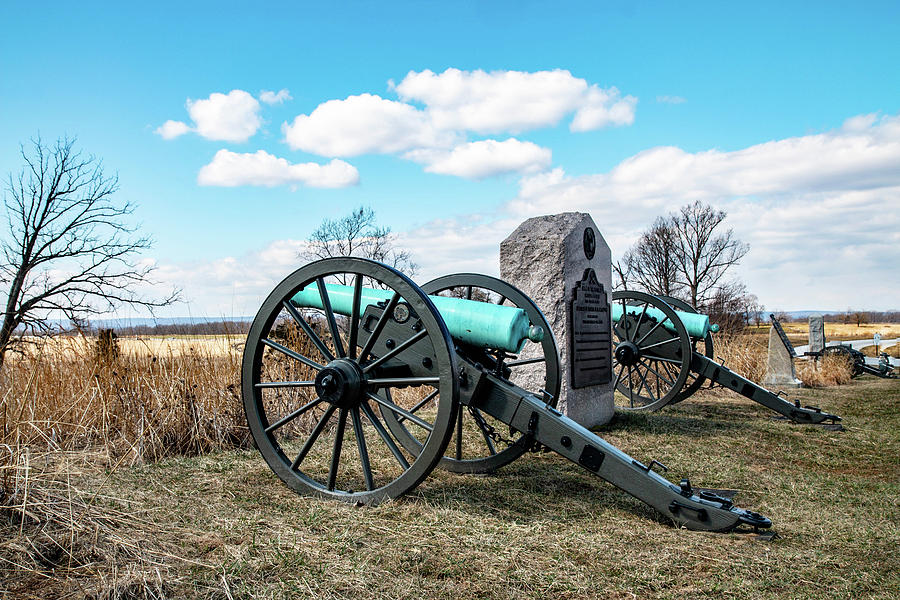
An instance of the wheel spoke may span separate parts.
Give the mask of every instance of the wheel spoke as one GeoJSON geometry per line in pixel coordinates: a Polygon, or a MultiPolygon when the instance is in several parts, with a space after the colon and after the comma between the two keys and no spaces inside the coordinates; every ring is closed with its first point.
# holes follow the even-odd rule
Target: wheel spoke
{"type": "Polygon", "coordinates": [[[652,348],[664,345],[670,343],[674,341],[676,342],[681,339],[678,337],[674,337],[669,339],[646,346],[640,348],[642,352],[652,348]]]}
{"type": "Polygon", "coordinates": [[[330,492],[335,489],[337,474],[339,466],[342,448],[347,415],[347,409],[341,407],[339,415],[338,424],[335,435],[333,450],[328,479],[327,488],[330,492]]]}
{"type": "Polygon", "coordinates": [[[462,438],[463,412],[461,409],[457,411],[456,428],[456,439],[455,448],[456,460],[461,460],[462,456],[462,438]]]}
{"type": "Polygon", "coordinates": [[[431,425],[417,416],[402,408],[390,401],[383,399],[377,395],[367,391],[367,396],[374,401],[397,414],[402,415],[408,420],[431,432],[433,429],[432,425],[431,425]]]}
{"type": "Polygon", "coordinates": [[[653,327],[646,333],[644,335],[640,340],[634,343],[639,347],[642,342],[664,323],[668,320],[668,316],[667,317],[655,323],[653,327]]]}
{"type": "Polygon", "coordinates": [[[354,407],[351,412],[352,422],[356,439],[363,474],[367,490],[371,490],[375,488],[362,424],[358,407],[354,407]]]}
{"type": "Polygon", "coordinates": [[[642,389],[646,389],[650,398],[653,402],[657,402],[658,398],[654,397],[652,389],[647,382],[644,374],[638,366],[634,369],[637,371],[641,384],[638,390],[639,397],[642,389]]]}
{"type": "Polygon", "coordinates": [[[268,338],[263,338],[262,343],[296,360],[318,371],[322,370],[324,366],[296,352],[291,350],[276,342],[268,338]]]}
{"type": "Polygon", "coordinates": [[[299,408],[265,429],[265,433],[270,433],[281,427],[290,421],[296,418],[317,405],[322,401],[320,397],[299,408]]]}
{"type": "Polygon", "coordinates": [[[387,446],[398,462],[404,469],[409,469],[410,465],[396,444],[385,429],[378,418],[366,402],[360,405],[360,407],[366,415],[381,438],[387,446]]]}
{"type": "Polygon", "coordinates": [[[365,361],[369,353],[386,325],[389,318],[400,299],[399,293],[395,292],[389,301],[382,313],[366,343],[359,355],[358,361],[361,365],[365,361]]]}
{"type": "Polygon", "coordinates": [[[274,382],[264,382],[256,383],[254,387],[261,388],[285,388],[308,387],[315,387],[315,381],[276,381],[274,382]]]}
{"type": "Polygon", "coordinates": [[[431,385],[440,383],[440,377],[402,377],[400,378],[375,378],[367,380],[367,384],[371,387],[394,387],[406,385],[411,386],[431,385]]]}
{"type": "Polygon", "coordinates": [[[661,373],[652,364],[651,359],[647,359],[645,363],[643,358],[640,358],[640,362],[645,365],[648,369],[653,371],[658,379],[662,379],[671,386],[674,385],[674,381],[670,379],[661,373]]]}
{"type": "Polygon", "coordinates": [[[543,362],[547,362],[545,357],[540,357],[538,358],[526,359],[513,361],[505,363],[505,366],[510,367],[514,367],[543,362]]]}
{"type": "Polygon", "coordinates": [[[357,274],[354,283],[352,306],[352,313],[350,319],[350,326],[348,344],[349,358],[355,359],[357,355],[357,349],[360,313],[360,308],[362,285],[362,275],[357,274]]]}
{"type": "Polygon", "coordinates": [[[676,365],[682,365],[684,361],[680,360],[671,359],[659,356],[655,356],[654,355],[653,360],[669,363],[676,365]]]}
{"type": "Polygon", "coordinates": [[[285,300],[282,304],[296,322],[306,334],[328,362],[334,360],[334,356],[321,339],[302,316],[290,300],[285,300]]]}
{"type": "MultiPolygon", "coordinates": [[[[632,341],[628,333],[628,319],[627,306],[624,298],[621,299],[622,311],[622,324],[624,331],[626,341],[632,341]]],[[[639,322],[638,325],[639,328],[639,322]]]]}
{"type": "Polygon", "coordinates": [[[645,302],[640,316],[637,321],[637,324],[635,330],[635,337],[640,327],[641,322],[642,323],[649,305],[647,302],[645,302]]]}
{"type": "MultiPolygon", "coordinates": [[[[409,412],[414,413],[423,406],[432,400],[440,392],[436,389],[430,393],[422,400],[417,403],[411,408],[410,407],[409,412]]],[[[402,416],[397,420],[401,422],[406,418],[402,416]]]]}
{"type": "Polygon", "coordinates": [[[466,299],[471,300],[473,291],[473,286],[469,285],[467,288],[466,299]]]}
{"type": "Polygon", "coordinates": [[[495,303],[498,305],[502,305],[507,299],[506,297],[501,294],[499,300],[495,303]]]}
{"type": "Polygon", "coordinates": [[[627,370],[628,368],[628,383],[629,395],[631,406],[631,408],[634,408],[634,402],[633,383],[632,366],[628,364],[627,370]]]}
{"type": "Polygon", "coordinates": [[[306,442],[291,465],[292,470],[296,470],[300,465],[310,450],[324,428],[333,413],[336,409],[336,406],[331,405],[322,416],[316,424],[314,428],[306,442]]]}
{"type": "Polygon", "coordinates": [[[363,373],[367,373],[374,368],[398,354],[427,336],[428,334],[427,329],[423,329],[411,337],[374,361],[366,365],[363,369],[363,373]]]}
{"type": "Polygon", "coordinates": [[[327,321],[332,335],[335,348],[338,357],[342,358],[346,356],[338,327],[336,321],[335,315],[332,308],[329,295],[326,288],[323,277],[318,277],[316,281],[321,300],[326,316],[327,321]]]}

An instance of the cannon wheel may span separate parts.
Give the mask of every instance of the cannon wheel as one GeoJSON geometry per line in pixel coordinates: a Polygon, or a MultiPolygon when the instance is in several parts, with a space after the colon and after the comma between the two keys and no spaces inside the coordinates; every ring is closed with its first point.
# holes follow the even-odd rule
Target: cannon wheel
{"type": "MultiPolygon", "coordinates": [[[[693,395],[707,380],[705,376],[701,375],[697,375],[691,370],[685,386],[668,404],[674,404],[682,401],[693,395]]],[[[711,332],[707,332],[706,336],[701,340],[697,338],[691,338],[693,347],[695,352],[702,351],[707,358],[714,359],[714,346],[711,332]],[[700,346],[701,341],[703,345],[702,350],[700,346]]],[[[675,309],[696,314],[699,312],[688,303],[676,298],[667,296],[658,296],[675,309]]]]}
{"type": "Polygon", "coordinates": [[[864,355],[858,351],[856,351],[847,346],[839,345],[835,346],[826,346],[823,350],[823,356],[828,355],[839,356],[844,358],[851,364],[851,373],[852,377],[856,377],[864,373],[863,366],[865,363],[864,355]]]}
{"type": "MultiPolygon", "coordinates": [[[[502,364],[510,369],[512,382],[517,384],[516,369],[529,364],[544,364],[544,376],[534,389],[527,389],[538,397],[542,397],[542,389],[552,395],[552,406],[556,405],[561,383],[558,349],[551,329],[542,312],[528,296],[513,286],[497,278],[481,274],[463,273],[441,277],[424,284],[422,290],[433,296],[447,291],[468,299],[488,299],[502,305],[524,309],[532,325],[543,328],[544,336],[536,356],[506,361],[509,357],[496,349],[487,349],[485,357],[494,364],[483,364],[490,370],[496,368],[498,356],[503,358],[502,364]]],[[[456,473],[488,473],[508,464],[523,454],[528,448],[522,439],[524,434],[510,430],[507,426],[474,408],[460,406],[455,425],[455,436],[438,466],[456,473]],[[463,447],[464,432],[478,432],[483,442],[474,447],[478,450],[463,447]]],[[[409,452],[418,452],[419,443],[407,431],[402,423],[403,418],[386,412],[383,417],[391,430],[409,452]]]]}
{"type": "Polygon", "coordinates": [[[688,333],[672,307],[660,298],[640,291],[615,291],[612,296],[613,303],[621,304],[623,314],[619,321],[613,324],[613,370],[616,388],[623,397],[616,397],[616,407],[627,411],[658,410],[673,400],[683,389],[690,374],[690,364],[693,346],[688,333]],[[664,320],[658,321],[646,316],[646,309],[657,309],[665,315],[664,320]],[[675,329],[674,333],[662,327],[667,321],[675,329]]]}
{"type": "Polygon", "coordinates": [[[243,403],[250,430],[257,446],[270,468],[293,490],[354,503],[372,504],[402,495],[420,483],[436,466],[449,442],[458,407],[459,392],[451,337],[440,315],[425,293],[399,271],[369,260],[345,257],[312,262],[291,274],[275,288],[262,305],[251,326],[243,356],[242,371],[243,403]],[[401,299],[414,318],[412,338],[398,345],[433,353],[433,377],[379,377],[380,366],[372,363],[391,360],[386,354],[374,360],[371,349],[401,299]],[[414,455],[405,454],[377,416],[376,405],[402,414],[408,411],[391,400],[390,389],[396,387],[434,389],[438,398],[433,411],[413,417],[421,449],[414,455]],[[392,290],[394,295],[369,335],[361,325],[359,294],[364,286],[392,290]],[[323,285],[338,281],[353,286],[355,300],[350,316],[336,315],[323,285]],[[324,309],[298,308],[290,299],[308,285],[317,286],[324,309]]]}

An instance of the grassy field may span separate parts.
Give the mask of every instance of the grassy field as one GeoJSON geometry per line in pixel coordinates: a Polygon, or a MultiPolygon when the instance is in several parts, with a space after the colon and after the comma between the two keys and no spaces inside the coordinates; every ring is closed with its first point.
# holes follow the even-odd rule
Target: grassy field
{"type": "Polygon", "coordinates": [[[554,455],[527,455],[492,476],[461,476],[437,471],[410,496],[373,508],[359,508],[298,496],[277,480],[254,450],[221,450],[136,464],[128,451],[118,458],[107,449],[50,452],[34,443],[3,476],[31,477],[32,497],[6,510],[0,528],[0,598],[427,598],[687,598],[895,598],[900,596],[900,412],[900,381],[863,377],[847,385],[799,392],[801,399],[843,416],[847,431],[835,432],[773,420],[771,412],[734,395],[705,394],[656,414],[620,416],[600,434],[644,462],[654,457],[669,466],[672,481],[688,475],[695,485],[739,489],[737,504],[769,515],[780,537],[767,543],[747,534],[707,534],[676,529],[645,505],[554,455]]]}

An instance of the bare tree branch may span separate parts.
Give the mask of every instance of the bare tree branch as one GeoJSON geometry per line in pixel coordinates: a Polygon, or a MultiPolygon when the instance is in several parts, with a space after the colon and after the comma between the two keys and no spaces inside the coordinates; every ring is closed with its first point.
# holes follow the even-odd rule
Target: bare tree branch
{"type": "Polygon", "coordinates": [[[0,367],[7,350],[23,339],[14,337],[14,331],[30,332],[51,330],[50,317],[55,311],[75,323],[89,315],[107,312],[123,304],[152,309],[170,304],[179,298],[175,290],[161,298],[147,298],[137,293],[133,287],[146,282],[153,269],[136,261],[136,255],[152,246],[149,237],[135,237],[136,228],[124,220],[134,212],[133,204],[113,198],[118,189],[118,177],[104,174],[102,161],[74,150],[74,140],[64,138],[47,147],[38,136],[29,147],[19,146],[24,165],[17,175],[9,174],[4,196],[7,213],[7,234],[1,242],[0,283],[9,288],[0,332],[0,367]]]}
{"type": "Polygon", "coordinates": [[[367,258],[387,264],[412,277],[419,267],[412,261],[410,253],[404,250],[399,250],[394,247],[395,236],[389,227],[382,227],[377,225],[374,211],[368,207],[360,207],[338,220],[325,219],[308,239],[307,249],[299,255],[306,260],[314,260],[338,256],[353,256],[367,258]]]}

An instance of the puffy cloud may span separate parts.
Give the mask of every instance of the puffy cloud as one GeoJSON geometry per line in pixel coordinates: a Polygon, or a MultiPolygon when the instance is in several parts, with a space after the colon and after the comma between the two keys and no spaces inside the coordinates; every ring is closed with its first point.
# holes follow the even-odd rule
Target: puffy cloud
{"type": "Polygon", "coordinates": [[[518,71],[466,71],[450,68],[439,74],[427,70],[420,72],[409,72],[399,84],[393,86],[403,100],[422,102],[437,127],[452,130],[465,130],[483,134],[489,134],[509,131],[515,133],[532,129],[556,125],[569,113],[576,113],[570,129],[574,131],[584,131],[610,125],[624,125],[633,122],[636,99],[630,96],[621,99],[619,91],[613,87],[605,90],[580,78],[575,77],[567,70],[540,71],[531,73],[518,71]]]}
{"type": "Polygon", "coordinates": [[[167,120],[164,124],[157,128],[154,132],[166,140],[170,140],[176,138],[189,132],[192,130],[186,123],[179,121],[167,120]]]}
{"type": "Polygon", "coordinates": [[[331,100],[321,104],[308,115],[303,114],[296,117],[292,123],[285,123],[282,128],[287,142],[292,149],[297,149],[325,156],[354,156],[366,153],[395,153],[417,148],[429,148],[450,146],[457,138],[455,134],[437,129],[425,113],[408,104],[390,100],[371,94],[363,94],[340,100],[331,100]]]}
{"type": "Polygon", "coordinates": [[[410,152],[407,157],[427,164],[425,171],[434,173],[459,176],[470,179],[479,179],[509,173],[532,173],[549,167],[553,155],[550,150],[529,142],[523,142],[514,138],[510,138],[504,141],[484,140],[462,144],[449,151],[432,151],[410,152]]]}
{"type": "Polygon", "coordinates": [[[262,248],[256,249],[239,256],[228,256],[208,261],[191,261],[157,264],[153,276],[161,288],[173,286],[183,290],[184,303],[157,312],[161,315],[183,316],[187,312],[197,318],[205,318],[253,316],[265,298],[279,281],[297,268],[300,261],[297,256],[306,248],[306,242],[298,240],[276,240],[262,248]]]}
{"type": "Polygon", "coordinates": [[[233,90],[227,94],[213,93],[207,99],[187,100],[187,109],[196,126],[197,133],[203,137],[212,140],[239,142],[245,141],[255,134],[261,125],[260,104],[252,95],[242,90],[233,90]]]}
{"type": "Polygon", "coordinates": [[[518,197],[513,204],[518,210],[530,213],[544,211],[564,200],[572,209],[599,206],[613,202],[625,202],[632,206],[655,208],[677,202],[742,197],[776,196],[885,187],[900,185],[900,117],[892,116],[874,120],[868,117],[850,119],[841,130],[768,142],[731,152],[712,150],[690,153],[675,147],[657,147],[642,152],[623,161],[608,173],[569,178],[560,170],[523,179],[518,197]]]}
{"type": "Polygon", "coordinates": [[[326,188],[337,188],[355,185],[360,181],[357,169],[348,163],[336,159],[326,164],[309,163],[293,164],[283,158],[279,158],[261,150],[254,153],[236,153],[223,149],[218,151],[210,163],[201,168],[197,178],[200,185],[233,187],[243,185],[273,186],[289,184],[302,184],[309,187],[326,188]]]}
{"type": "Polygon", "coordinates": [[[260,91],[259,100],[270,105],[279,104],[292,99],[292,97],[287,89],[282,89],[276,93],[276,92],[266,90],[260,91]]]}

